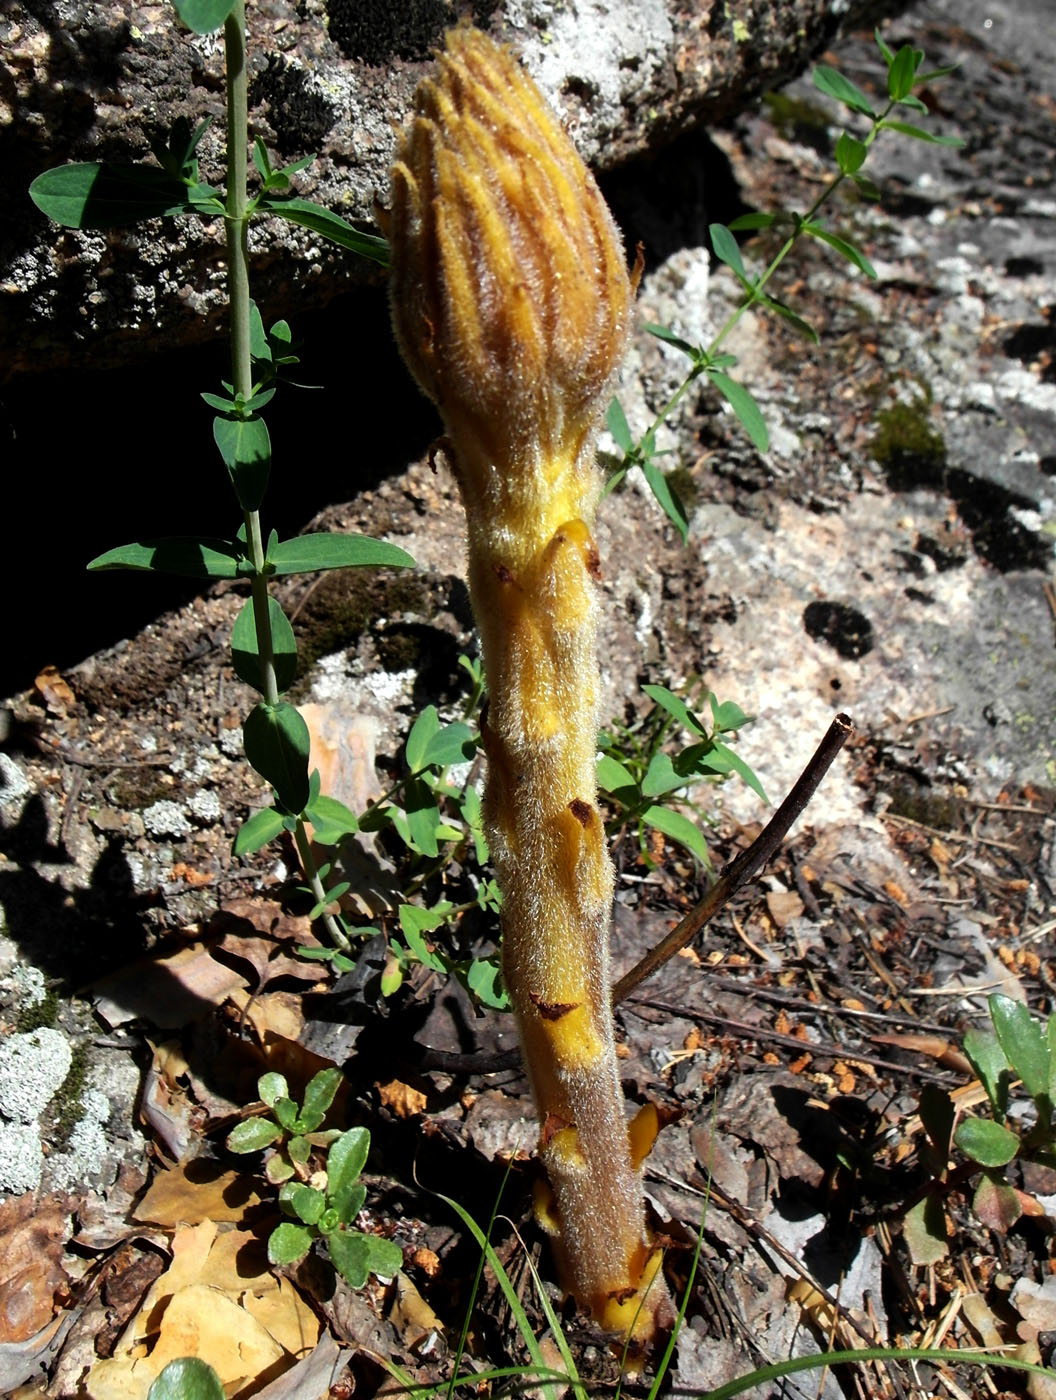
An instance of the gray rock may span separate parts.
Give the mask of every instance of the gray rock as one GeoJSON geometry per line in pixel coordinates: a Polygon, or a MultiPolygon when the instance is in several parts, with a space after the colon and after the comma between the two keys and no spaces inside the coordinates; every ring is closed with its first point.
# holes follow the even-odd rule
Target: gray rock
{"type": "MultiPolygon", "coordinates": [[[[489,30],[513,44],[561,111],[586,157],[604,169],[662,144],[695,123],[716,120],[805,67],[845,27],[896,12],[901,0],[774,0],[766,5],[740,0],[683,6],[668,0],[610,4],[601,0],[508,0],[491,14],[489,30]]],[[[150,141],[180,117],[214,122],[200,149],[203,177],[221,184],[223,49],[219,37],[177,33],[169,6],[70,1],[57,10],[23,0],[0,19],[0,107],[9,185],[25,189],[41,171],[69,160],[139,161],[149,157],[150,141]]],[[[408,111],[414,86],[447,27],[470,9],[459,0],[390,7],[343,0],[269,0],[250,9],[249,56],[251,127],[281,164],[317,150],[320,159],[298,179],[298,191],[361,225],[372,225],[375,194],[385,195],[396,128],[408,111]]],[[[159,238],[157,225],[99,233],[58,231],[24,198],[14,203],[0,240],[0,367],[35,370],[76,361],[89,343],[95,365],[127,361],[143,346],[201,339],[214,331],[226,302],[216,254],[221,224],[185,218],[159,238]]],[[[322,305],[340,291],[377,275],[376,266],[344,253],[294,225],[272,220],[254,227],[256,295],[264,305],[322,305]]]]}

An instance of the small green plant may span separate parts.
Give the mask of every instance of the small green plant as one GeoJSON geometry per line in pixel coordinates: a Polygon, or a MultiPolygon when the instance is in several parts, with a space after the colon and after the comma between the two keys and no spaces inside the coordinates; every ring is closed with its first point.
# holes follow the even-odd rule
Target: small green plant
{"type": "Polygon", "coordinates": [[[307,828],[310,823],[316,845],[335,846],[358,829],[355,815],[337,800],[321,794],[318,773],[309,772],[309,731],[298,710],[283,697],[297,676],[297,648],[291,624],[270,590],[271,579],[286,574],[366,565],[411,566],[413,559],[395,546],[365,537],[318,533],[280,541],[275,531],[265,537],[260,512],[272,466],[270,435],[262,413],[276,393],[285,370],[297,363],[289,324],[282,319],[266,329],[249,290],[248,227],[252,219],[268,215],[302,225],[365,257],[387,262],[385,241],[356,231],[346,221],[292,191],[292,178],[314,158],[309,156],[276,171],[260,139],[251,148],[259,186],[251,198],[247,179],[248,103],[244,0],[173,0],[178,19],[197,34],[224,32],[227,106],[226,190],[201,180],[197,151],[210,123],[192,126],[182,117],[152,148],[158,165],[69,164],[43,173],[33,182],[29,194],[41,211],[60,225],[82,229],[106,229],[154,217],[193,216],[222,221],[226,232],[232,380],[222,382],[222,393],[204,392],[201,399],[214,411],[212,434],[243,514],[240,528],[229,540],[202,536],[142,540],[112,549],[92,560],[88,568],[170,572],[198,579],[245,579],[250,594],[234,625],[231,641],[233,670],[261,696],[243,723],[246,759],[273,788],[274,802],[244,822],[234,841],[234,854],[249,855],[286,831],[292,836],[315,902],[312,916],[321,920],[334,947],[347,952],[351,944],[336,902],[343,890],[326,887],[329,865],[318,870],[307,828]]]}
{"type": "Polygon", "coordinates": [[[660,685],[644,685],[643,691],[653,704],[644,716],[627,725],[614,725],[599,734],[598,784],[616,809],[608,825],[611,833],[634,828],[643,857],[648,859],[646,833],[649,827],[687,847],[706,867],[711,863],[700,825],[670,805],[680,792],[703,781],[721,781],[736,773],[766,802],[766,794],[755,772],[721,737],[733,735],[752,720],[733,701],[721,702],[698,681],[689,688],[689,702],[707,704],[711,712],[711,724],[702,719],[687,700],[660,685]],[[671,754],[662,746],[674,727],[688,732],[692,741],[671,754]]]}
{"type": "Polygon", "coordinates": [[[826,226],[822,211],[848,179],[867,199],[878,199],[881,193],[863,169],[875,140],[885,130],[921,141],[952,147],[964,145],[960,138],[938,135],[893,115],[899,107],[925,117],[929,111],[916,91],[955,70],[951,67],[921,73],[924,51],[906,44],[894,52],[875,31],[876,42],[887,69],[887,101],[878,109],[871,98],[835,68],[819,64],[812,76],[817,89],[869,123],[859,136],[844,129],[835,144],[837,171],[804,215],[794,211],[748,213],[726,225],[714,222],[708,229],[714,256],[731,270],[743,292],[737,306],[707,346],[692,344],[664,326],[646,324],[646,331],[685,354],[690,362],[689,371],[641,437],[634,439],[621,404],[613,398],[605,422],[623,456],[606,480],[605,493],[614,489],[634,465],[640,467],[651,491],[686,543],[689,525],[685,508],[657,460],[657,432],[697,380],[704,376],[729,404],[756,449],[763,454],[769,449],[769,433],[760,407],[748,389],[726,372],[737,364],[736,357],[720,348],[746,312],[755,307],[773,312],[815,345],[819,338],[806,318],[765,289],[800,237],[808,236],[823,242],[873,280],[877,275],[867,255],[845,233],[826,226]],[[783,235],[780,247],[760,273],[749,275],[735,232],[757,233],[768,230],[783,235]]]}
{"type": "Polygon", "coordinates": [[[273,1185],[279,1185],[279,1205],[292,1219],[279,1224],[268,1239],[268,1259],[274,1264],[293,1264],[301,1261],[317,1238],[323,1240],[332,1263],[352,1288],[362,1288],[371,1272],[390,1278],[402,1265],[402,1252],[394,1242],[352,1228],[366,1198],[366,1187],[359,1179],[369,1153],[370,1133],[364,1128],[320,1130],[341,1081],[341,1071],[332,1067],[318,1072],[308,1083],[301,1106],[290,1097],[286,1078],[271,1071],[257,1081],[260,1101],[272,1114],[245,1119],[232,1130],[226,1141],[228,1149],[239,1154],[268,1150],[264,1173],[273,1185]]]}
{"type": "Polygon", "coordinates": [[[986,1094],[990,1116],[966,1115],[955,1124],[954,1104],[946,1092],[930,1086],[921,1096],[920,1115],[928,1140],[926,1155],[932,1178],[925,1193],[907,1214],[904,1228],[914,1262],[934,1262],[948,1252],[945,1199],[954,1190],[966,1190],[974,1180],[971,1205],[978,1220],[1003,1234],[1023,1215],[1024,1199],[1008,1179],[1008,1168],[1016,1161],[1056,1167],[1056,1014],[1044,1022],[1032,1016],[1025,1004],[997,993],[989,998],[990,1029],[966,1031],[963,1048],[986,1094]],[[951,1147],[957,1148],[967,1160],[950,1168],[951,1147]],[[1026,1096],[1013,1103],[1010,1091],[1017,1081],[1026,1096]]]}

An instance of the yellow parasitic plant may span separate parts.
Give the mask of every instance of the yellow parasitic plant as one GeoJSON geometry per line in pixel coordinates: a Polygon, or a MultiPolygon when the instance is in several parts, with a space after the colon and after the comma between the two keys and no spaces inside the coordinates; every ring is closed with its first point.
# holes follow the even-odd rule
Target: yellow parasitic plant
{"type": "Polygon", "coordinates": [[[647,1107],[629,1128],[618,1071],[610,998],[608,942],[613,876],[597,802],[595,763],[601,685],[596,654],[598,555],[591,531],[601,485],[593,438],[625,348],[634,291],[620,236],[598,189],[553,112],[509,52],[471,28],[453,29],[432,75],[422,82],[393,167],[389,224],[393,321],[403,355],[422,388],[439,406],[467,516],[470,590],[481,637],[490,698],[482,729],[488,764],[484,816],[503,901],[503,971],[518,1023],[541,1124],[539,1153],[552,1187],[537,1196],[537,1214],[553,1235],[566,1285],[604,1327],[644,1343],[667,1321],[671,1306],[645,1223],[640,1164],[656,1133],[656,1112],[647,1107]]]}

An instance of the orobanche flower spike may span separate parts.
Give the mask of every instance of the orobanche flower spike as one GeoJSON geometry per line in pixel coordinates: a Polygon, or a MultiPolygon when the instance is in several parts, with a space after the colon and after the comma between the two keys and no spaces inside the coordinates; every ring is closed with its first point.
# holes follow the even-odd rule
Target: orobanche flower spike
{"type": "Polygon", "coordinates": [[[594,457],[594,435],[624,353],[634,292],[619,233],[593,179],[545,100],[509,52],[470,27],[452,30],[432,76],[422,82],[391,173],[392,310],[396,335],[410,369],[442,414],[468,520],[470,590],[481,636],[490,696],[483,731],[488,763],[484,818],[503,899],[503,971],[516,1014],[541,1124],[539,1152],[553,1190],[540,1190],[537,1213],[554,1238],[566,1285],[605,1327],[644,1342],[666,1321],[671,1307],[645,1223],[640,1163],[655,1134],[656,1110],[644,1109],[629,1133],[615,1050],[610,998],[608,939],[613,878],[597,801],[595,762],[600,692],[596,646],[598,555],[591,532],[602,482],[594,457]]]}

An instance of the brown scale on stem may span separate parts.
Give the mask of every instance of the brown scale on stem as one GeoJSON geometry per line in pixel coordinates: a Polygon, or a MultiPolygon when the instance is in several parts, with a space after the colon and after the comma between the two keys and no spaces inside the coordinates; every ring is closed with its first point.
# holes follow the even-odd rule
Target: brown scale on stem
{"type": "Polygon", "coordinates": [[[600,683],[596,654],[598,555],[591,528],[602,485],[593,452],[595,432],[624,352],[634,291],[618,232],[592,178],[548,106],[509,53],[475,30],[452,30],[432,76],[422,82],[393,167],[391,190],[392,303],[395,332],[409,368],[440,409],[467,516],[470,590],[481,638],[490,696],[482,737],[489,765],[483,810],[503,900],[503,969],[515,1011],[542,1128],[539,1153],[551,1186],[538,1194],[538,1216],[551,1234],[567,1286],[603,1325],[644,1344],[670,1320],[670,1303],[646,1223],[639,1164],[652,1126],[639,1123],[632,1144],[618,1072],[610,1001],[608,939],[613,876],[597,807],[595,767],[600,683]]]}

